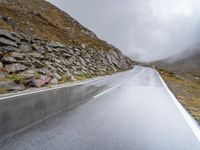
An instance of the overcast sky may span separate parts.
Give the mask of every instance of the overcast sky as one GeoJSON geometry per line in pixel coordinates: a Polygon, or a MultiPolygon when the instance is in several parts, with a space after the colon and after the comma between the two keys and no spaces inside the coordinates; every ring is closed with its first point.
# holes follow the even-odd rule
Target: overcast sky
{"type": "Polygon", "coordinates": [[[99,37],[120,48],[124,53],[133,58],[145,61],[155,60],[165,58],[180,52],[200,41],[200,0],[51,0],[49,1],[68,13],[85,26],[96,33],[99,37]]]}

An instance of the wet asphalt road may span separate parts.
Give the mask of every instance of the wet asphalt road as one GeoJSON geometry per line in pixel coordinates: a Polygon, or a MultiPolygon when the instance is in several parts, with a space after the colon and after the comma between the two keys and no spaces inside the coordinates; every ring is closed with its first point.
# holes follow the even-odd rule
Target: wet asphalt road
{"type": "Polygon", "coordinates": [[[104,85],[104,89],[102,89],[97,93],[95,93],[89,101],[77,107],[58,114],[22,132],[15,135],[0,143],[0,150],[200,150],[200,143],[191,128],[185,120],[167,91],[166,90],[159,77],[153,69],[140,67],[136,67],[135,69],[113,76],[109,78],[88,83],[89,84],[104,85]]]}

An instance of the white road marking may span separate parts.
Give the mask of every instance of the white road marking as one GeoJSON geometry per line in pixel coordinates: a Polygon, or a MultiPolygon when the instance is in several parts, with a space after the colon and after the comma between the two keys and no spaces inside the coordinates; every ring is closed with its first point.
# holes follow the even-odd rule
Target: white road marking
{"type": "MultiPolygon", "coordinates": [[[[113,77],[115,76],[119,76],[123,73],[117,73],[115,74],[106,76],[98,77],[84,81],[74,82],[76,83],[70,83],[58,85],[50,88],[41,89],[37,90],[34,89],[33,91],[26,91],[21,93],[17,93],[12,95],[7,95],[0,97],[0,101],[3,100],[17,97],[29,95],[37,93],[45,92],[46,91],[50,91],[58,89],[67,88],[65,87],[70,87],[78,85],[83,85],[89,83],[91,83],[97,81],[101,81],[108,80],[113,77]]],[[[134,70],[135,69],[130,69],[132,70],[125,71],[124,73],[130,72],[134,70]]]]}
{"type": "Polygon", "coordinates": [[[115,89],[115,88],[119,88],[117,87],[122,86],[120,84],[118,85],[106,90],[103,92],[93,97],[93,98],[97,98],[103,95],[104,94],[105,94],[115,89]]]}
{"type": "Polygon", "coordinates": [[[12,98],[17,97],[28,95],[34,94],[37,93],[41,93],[47,91],[51,91],[56,89],[60,89],[73,86],[85,84],[96,81],[103,79],[105,77],[99,78],[98,78],[86,81],[69,84],[67,84],[59,85],[54,87],[42,89],[41,90],[25,91],[25,93],[19,93],[11,95],[6,96],[4,97],[0,97],[0,100],[8,99],[12,98]]]}
{"type": "Polygon", "coordinates": [[[199,141],[200,141],[200,129],[197,123],[189,114],[185,109],[179,102],[174,95],[170,90],[164,81],[156,70],[155,70],[164,86],[170,96],[173,100],[178,109],[184,118],[185,120],[188,124],[199,141]]]}

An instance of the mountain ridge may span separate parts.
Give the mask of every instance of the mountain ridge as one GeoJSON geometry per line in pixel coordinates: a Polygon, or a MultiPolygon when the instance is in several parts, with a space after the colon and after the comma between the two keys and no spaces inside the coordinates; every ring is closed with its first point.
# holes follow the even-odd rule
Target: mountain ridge
{"type": "Polygon", "coordinates": [[[200,47],[196,47],[196,45],[194,49],[194,47],[172,57],[150,63],[155,65],[161,68],[166,69],[180,75],[185,76],[192,76],[196,78],[196,77],[200,77],[200,72],[199,68],[200,64],[200,47]]]}

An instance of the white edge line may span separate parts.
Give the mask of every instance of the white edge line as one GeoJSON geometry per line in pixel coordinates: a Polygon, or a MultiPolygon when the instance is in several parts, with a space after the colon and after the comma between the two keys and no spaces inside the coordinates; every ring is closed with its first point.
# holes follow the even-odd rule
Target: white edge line
{"type": "MultiPolygon", "coordinates": [[[[1,142],[9,138],[10,137],[11,137],[27,129],[39,123],[52,117],[68,109],[69,108],[66,108],[62,110],[48,116],[43,118],[43,119],[37,121],[32,124],[29,125],[11,134],[7,135],[4,139],[0,140],[0,142],[1,142]]],[[[96,96],[96,98],[114,89],[119,87],[120,86],[122,85],[118,85],[116,86],[111,88],[105,91],[100,94],[95,96],[94,99],[96,96]]]]}
{"type": "Polygon", "coordinates": [[[112,76],[107,76],[109,77],[101,77],[94,79],[86,81],[79,82],[77,83],[67,84],[61,85],[57,85],[54,87],[49,88],[45,89],[30,91],[25,92],[27,91],[24,92],[26,93],[21,93],[7,96],[3,97],[0,97],[0,100],[3,100],[11,98],[18,97],[22,96],[29,95],[37,93],[41,93],[47,91],[51,91],[56,89],[60,89],[68,87],[72,87],[77,85],[81,85],[93,82],[100,80],[105,80],[110,77],[112,76]]]}
{"type": "Polygon", "coordinates": [[[172,98],[178,109],[184,118],[185,120],[188,124],[199,141],[200,141],[200,129],[197,124],[197,123],[185,109],[176,98],[172,92],[170,90],[162,78],[159,73],[155,70],[164,86],[171,98],[172,98]]]}
{"type": "Polygon", "coordinates": [[[105,94],[115,89],[115,88],[119,88],[117,87],[122,86],[120,84],[118,85],[108,89],[97,95],[92,98],[97,98],[103,95],[104,94],[105,94]]]}
{"type": "Polygon", "coordinates": [[[54,87],[49,88],[45,89],[30,91],[26,91],[23,93],[18,93],[11,95],[0,97],[0,101],[3,100],[12,98],[17,97],[29,95],[37,93],[46,92],[44,91],[49,91],[57,89],[60,89],[68,87],[72,87],[78,85],[82,85],[84,84],[93,82],[101,80],[106,80],[114,76],[117,76],[121,74],[122,73],[128,72],[134,70],[132,69],[130,70],[128,70],[124,72],[120,72],[112,75],[110,76],[111,75],[107,76],[97,77],[93,79],[90,79],[86,81],[82,81],[75,83],[69,84],[65,84],[57,85],[54,87]]]}
{"type": "Polygon", "coordinates": [[[55,90],[56,89],[60,89],[68,87],[72,87],[78,85],[80,85],[96,81],[103,79],[104,78],[99,78],[91,80],[75,83],[63,85],[58,85],[58,86],[45,89],[30,91],[25,92],[27,91],[24,92],[26,93],[22,93],[6,96],[4,97],[0,97],[0,100],[9,99],[9,98],[18,97],[22,96],[29,95],[37,93],[41,93],[47,91],[55,90]]]}

